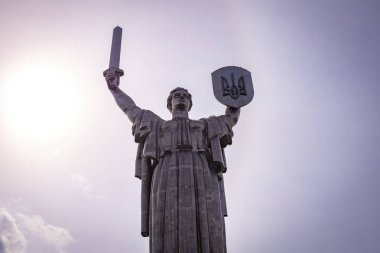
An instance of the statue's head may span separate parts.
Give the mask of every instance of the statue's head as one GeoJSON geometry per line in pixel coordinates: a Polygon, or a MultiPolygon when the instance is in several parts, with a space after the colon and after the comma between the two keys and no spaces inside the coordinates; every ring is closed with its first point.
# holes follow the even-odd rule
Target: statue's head
{"type": "Polygon", "coordinates": [[[175,109],[184,110],[190,111],[190,110],[192,106],[192,97],[188,90],[180,87],[177,87],[171,91],[167,100],[167,107],[170,112],[172,112],[174,108],[175,109]]]}

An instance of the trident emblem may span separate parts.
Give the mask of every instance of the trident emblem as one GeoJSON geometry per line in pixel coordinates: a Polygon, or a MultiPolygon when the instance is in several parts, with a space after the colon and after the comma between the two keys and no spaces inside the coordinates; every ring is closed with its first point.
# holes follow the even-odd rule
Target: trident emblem
{"type": "Polygon", "coordinates": [[[251,74],[249,71],[240,67],[232,66],[226,66],[215,71],[211,74],[212,78],[213,90],[215,96],[218,101],[225,105],[236,108],[239,108],[248,104],[253,99],[254,93],[251,74]]]}
{"type": "Polygon", "coordinates": [[[234,73],[231,73],[231,86],[229,83],[227,79],[223,76],[221,76],[221,82],[223,90],[223,96],[227,96],[229,95],[234,99],[240,98],[238,97],[241,95],[247,96],[245,95],[247,95],[246,91],[245,86],[244,76],[241,76],[238,80],[238,82],[236,86],[235,81],[234,73]]]}

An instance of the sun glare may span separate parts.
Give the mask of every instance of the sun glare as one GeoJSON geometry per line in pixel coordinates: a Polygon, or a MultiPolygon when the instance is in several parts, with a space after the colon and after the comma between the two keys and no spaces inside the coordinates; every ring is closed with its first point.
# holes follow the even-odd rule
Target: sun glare
{"type": "Polygon", "coordinates": [[[63,68],[53,64],[43,63],[33,63],[33,65],[22,66],[15,71],[5,81],[2,93],[2,105],[5,121],[5,125],[9,131],[19,138],[31,141],[48,141],[63,138],[75,123],[75,105],[76,101],[75,96],[73,81],[63,68]]]}

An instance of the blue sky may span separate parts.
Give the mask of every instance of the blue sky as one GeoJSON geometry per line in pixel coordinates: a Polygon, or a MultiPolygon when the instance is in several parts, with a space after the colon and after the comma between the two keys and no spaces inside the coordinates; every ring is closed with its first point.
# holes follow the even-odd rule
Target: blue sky
{"type": "Polygon", "coordinates": [[[133,141],[130,122],[116,106],[103,80],[102,71],[108,67],[112,30],[117,25],[123,28],[121,67],[126,71],[120,85],[140,107],[152,110],[163,118],[169,119],[170,115],[166,108],[166,99],[170,90],[178,86],[186,87],[192,94],[194,105],[189,117],[196,118],[224,114],[224,108],[212,95],[211,72],[223,66],[234,65],[244,67],[252,72],[255,94],[254,102],[243,108],[232,145],[227,150],[228,171],[225,177],[229,216],[226,220],[228,251],[233,252],[297,253],[376,253],[380,251],[380,205],[378,195],[380,188],[380,112],[379,108],[380,46],[380,5],[378,1],[325,0],[319,1],[177,1],[15,1],[1,0],[0,8],[0,187],[0,253],[16,253],[65,252],[69,253],[100,252],[148,252],[148,240],[139,236],[140,183],[134,177],[134,160],[137,146],[133,141]]]}

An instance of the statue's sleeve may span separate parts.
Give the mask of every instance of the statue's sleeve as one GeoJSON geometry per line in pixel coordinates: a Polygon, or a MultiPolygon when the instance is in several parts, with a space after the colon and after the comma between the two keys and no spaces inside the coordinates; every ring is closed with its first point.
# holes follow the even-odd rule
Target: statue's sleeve
{"type": "Polygon", "coordinates": [[[227,167],[224,149],[226,146],[232,144],[232,140],[233,134],[232,127],[234,123],[231,118],[225,115],[216,117],[212,116],[206,119],[205,119],[207,126],[207,132],[208,140],[211,156],[211,164],[217,173],[220,192],[221,204],[223,215],[227,217],[227,209],[225,193],[223,174],[227,171],[227,167]]]}
{"type": "Polygon", "coordinates": [[[163,121],[159,116],[148,110],[142,110],[136,117],[133,123],[132,129],[132,133],[134,137],[135,142],[138,143],[138,147],[136,161],[136,167],[135,176],[141,179],[141,159],[146,158],[152,160],[153,163],[157,161],[159,156],[158,149],[159,145],[157,136],[158,132],[159,126],[163,121]]]}
{"type": "Polygon", "coordinates": [[[217,172],[221,172],[225,173],[227,169],[226,160],[224,153],[224,148],[228,145],[232,144],[233,131],[232,130],[232,123],[228,116],[223,115],[218,117],[212,116],[204,120],[207,122],[207,132],[208,140],[212,157],[211,163],[217,172]]]}
{"type": "Polygon", "coordinates": [[[134,120],[132,128],[132,134],[134,135],[135,141],[138,145],[137,154],[135,164],[135,176],[141,180],[141,233],[143,237],[149,236],[149,214],[150,192],[151,181],[155,164],[158,160],[159,155],[158,150],[159,145],[157,136],[159,127],[162,122],[162,119],[152,112],[147,110],[142,110],[134,120]]]}

